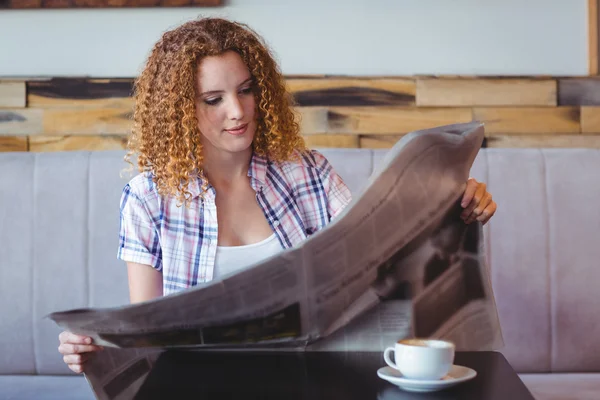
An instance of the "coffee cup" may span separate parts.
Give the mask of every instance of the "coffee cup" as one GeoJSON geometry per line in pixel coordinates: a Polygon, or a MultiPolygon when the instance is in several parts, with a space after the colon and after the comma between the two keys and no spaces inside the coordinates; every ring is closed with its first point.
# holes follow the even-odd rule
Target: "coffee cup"
{"type": "Polygon", "coordinates": [[[444,377],[450,370],[453,364],[455,351],[455,344],[443,340],[425,339],[412,338],[414,339],[404,339],[397,342],[394,347],[389,347],[384,350],[384,361],[391,367],[397,370],[405,377],[409,379],[424,380],[438,380],[444,377]],[[390,357],[392,351],[394,354],[394,363],[390,357]]]}

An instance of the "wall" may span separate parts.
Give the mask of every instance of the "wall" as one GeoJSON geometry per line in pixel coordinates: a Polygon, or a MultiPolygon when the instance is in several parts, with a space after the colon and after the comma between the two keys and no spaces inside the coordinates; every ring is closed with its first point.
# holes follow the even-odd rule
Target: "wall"
{"type": "Polygon", "coordinates": [[[586,0],[580,0],[389,0],[231,0],[223,8],[0,11],[0,76],[64,76],[131,77],[137,74],[150,48],[163,31],[200,14],[224,16],[246,22],[263,34],[278,56],[285,74],[400,75],[441,74],[476,75],[547,75],[564,76],[585,75],[587,71],[586,0]]]}
{"type": "MultiPolygon", "coordinates": [[[[478,120],[485,122],[486,140],[483,145],[490,147],[587,147],[600,148],[600,79],[592,78],[495,78],[491,79],[475,78],[339,78],[325,77],[321,78],[288,78],[286,82],[297,103],[296,110],[301,116],[300,127],[309,147],[340,147],[389,148],[407,132],[441,125],[478,120]]],[[[131,94],[132,79],[64,79],[0,82],[0,151],[51,151],[123,149],[131,125],[130,117],[133,105],[131,94]]]]}

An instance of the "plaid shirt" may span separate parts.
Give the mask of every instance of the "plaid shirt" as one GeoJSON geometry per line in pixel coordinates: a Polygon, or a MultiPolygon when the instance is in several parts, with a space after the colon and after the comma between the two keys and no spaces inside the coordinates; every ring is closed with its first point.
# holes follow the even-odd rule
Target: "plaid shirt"
{"type": "MultiPolygon", "coordinates": [[[[212,281],[218,237],[217,213],[214,188],[210,184],[204,196],[200,196],[201,180],[191,181],[188,189],[192,196],[189,206],[177,206],[175,197],[161,198],[153,182],[151,174],[138,174],[124,188],[121,199],[119,248],[117,257],[121,260],[150,265],[163,273],[163,294],[167,295],[203,282],[212,281]]],[[[300,160],[275,163],[256,155],[252,157],[248,173],[252,187],[256,192],[257,201],[283,248],[293,247],[315,232],[323,228],[344,209],[351,199],[350,191],[325,157],[315,150],[300,155],[300,160]]]]}

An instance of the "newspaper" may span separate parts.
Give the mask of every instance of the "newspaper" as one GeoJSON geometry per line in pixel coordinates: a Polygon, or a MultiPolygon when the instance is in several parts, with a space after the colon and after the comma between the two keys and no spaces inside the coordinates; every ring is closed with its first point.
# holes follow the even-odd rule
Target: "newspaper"
{"type": "Polygon", "coordinates": [[[312,235],[300,245],[238,272],[175,294],[143,303],[107,309],[80,309],[54,313],[49,316],[60,326],[75,333],[91,336],[96,343],[107,347],[86,363],[86,376],[99,399],[131,398],[159,353],[165,349],[228,350],[322,351],[382,350],[405,336],[441,338],[453,341],[459,350],[477,350],[496,349],[502,346],[501,332],[485,259],[481,223],[465,224],[460,217],[460,202],[472,164],[484,138],[484,126],[477,121],[412,132],[401,139],[386,155],[363,189],[345,210],[324,229],[312,235]]]}

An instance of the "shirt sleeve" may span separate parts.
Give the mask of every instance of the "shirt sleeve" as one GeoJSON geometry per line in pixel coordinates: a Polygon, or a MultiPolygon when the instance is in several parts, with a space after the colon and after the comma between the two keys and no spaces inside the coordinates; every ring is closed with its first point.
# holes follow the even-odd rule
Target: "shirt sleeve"
{"type": "Polygon", "coordinates": [[[340,176],[339,176],[325,156],[323,156],[318,150],[311,150],[314,159],[327,196],[328,212],[332,219],[339,215],[352,200],[351,192],[340,176]]]}
{"type": "Polygon", "coordinates": [[[133,191],[131,186],[128,183],[123,190],[120,205],[120,224],[119,245],[117,258],[126,261],[149,265],[158,270],[162,270],[162,256],[158,232],[156,227],[145,203],[142,198],[133,191]]]}

